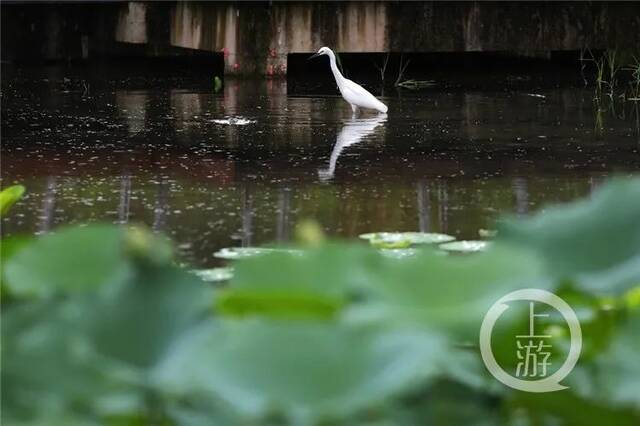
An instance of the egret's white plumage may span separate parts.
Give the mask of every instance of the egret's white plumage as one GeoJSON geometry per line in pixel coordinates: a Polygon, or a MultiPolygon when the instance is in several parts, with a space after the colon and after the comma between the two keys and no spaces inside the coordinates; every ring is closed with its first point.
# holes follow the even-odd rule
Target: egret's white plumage
{"type": "Polygon", "coordinates": [[[360,85],[344,77],[340,72],[336,64],[336,60],[334,52],[329,47],[322,47],[313,57],[325,55],[329,56],[331,69],[336,81],[338,87],[343,98],[351,105],[354,115],[359,108],[373,109],[385,114],[388,110],[387,106],[380,101],[360,85]]]}

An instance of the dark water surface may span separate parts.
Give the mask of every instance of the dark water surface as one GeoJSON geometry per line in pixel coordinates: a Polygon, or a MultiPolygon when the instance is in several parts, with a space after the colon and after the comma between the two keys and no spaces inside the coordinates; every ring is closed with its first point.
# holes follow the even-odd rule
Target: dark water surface
{"type": "Polygon", "coordinates": [[[174,238],[184,260],[203,266],[215,264],[212,253],[222,247],[256,245],[289,241],[298,220],[314,217],[331,236],[350,237],[370,231],[435,231],[475,240],[479,228],[490,228],[494,219],[502,213],[526,214],[553,202],[568,201],[590,193],[606,176],[635,173],[640,170],[639,103],[619,101],[605,106],[593,103],[593,88],[569,87],[510,89],[508,84],[488,90],[468,90],[441,85],[418,92],[386,88],[387,118],[368,113],[354,121],[347,103],[335,95],[335,89],[276,80],[227,80],[220,93],[214,93],[212,76],[201,73],[189,77],[158,75],[108,77],[108,72],[88,79],[72,68],[47,68],[37,73],[11,70],[2,75],[2,186],[21,182],[29,189],[26,197],[2,222],[3,235],[44,233],[64,224],[97,221],[145,224],[174,238]]]}

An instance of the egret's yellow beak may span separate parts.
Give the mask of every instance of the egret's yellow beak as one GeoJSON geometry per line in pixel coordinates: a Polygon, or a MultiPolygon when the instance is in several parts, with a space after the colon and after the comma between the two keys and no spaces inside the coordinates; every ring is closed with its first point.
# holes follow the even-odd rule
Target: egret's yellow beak
{"type": "Polygon", "coordinates": [[[319,56],[321,56],[321,54],[319,53],[315,53],[315,54],[311,56],[308,58],[306,59],[309,60],[315,58],[319,56]]]}

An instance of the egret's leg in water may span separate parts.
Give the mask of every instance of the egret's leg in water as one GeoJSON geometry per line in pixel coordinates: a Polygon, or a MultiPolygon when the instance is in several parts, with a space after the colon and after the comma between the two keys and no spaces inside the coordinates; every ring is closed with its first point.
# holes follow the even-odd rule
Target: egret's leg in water
{"type": "Polygon", "coordinates": [[[359,109],[356,105],[352,104],[351,103],[352,111],[352,116],[355,118],[357,116],[359,109]]]}

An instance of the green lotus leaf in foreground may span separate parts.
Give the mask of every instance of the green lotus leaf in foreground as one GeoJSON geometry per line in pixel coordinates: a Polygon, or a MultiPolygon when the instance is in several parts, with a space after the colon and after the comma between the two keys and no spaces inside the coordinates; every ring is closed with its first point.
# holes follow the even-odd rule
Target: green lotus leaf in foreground
{"type": "Polygon", "coordinates": [[[286,289],[279,291],[275,289],[257,290],[248,290],[226,289],[219,293],[215,301],[215,308],[218,313],[229,317],[243,317],[259,315],[265,317],[285,319],[297,319],[306,318],[329,319],[335,317],[346,303],[344,298],[337,296],[304,290],[286,289]]]}
{"type": "Polygon", "coordinates": [[[257,418],[267,413],[281,414],[293,424],[315,424],[325,416],[341,418],[370,407],[431,377],[438,372],[440,347],[444,344],[436,335],[406,330],[390,332],[379,329],[352,327],[333,323],[252,321],[211,321],[206,322],[183,338],[156,370],[155,383],[168,394],[182,399],[194,396],[211,400],[222,400],[247,416],[257,418]]]}
{"type": "MultiPolygon", "coordinates": [[[[640,180],[609,184],[586,202],[579,202],[526,219],[511,221],[485,251],[470,256],[443,255],[436,246],[407,249],[415,254],[400,261],[384,257],[395,250],[377,250],[367,244],[327,243],[302,251],[272,250],[237,263],[228,286],[211,286],[174,264],[169,250],[154,251],[155,242],[143,231],[125,236],[126,228],[101,225],[56,229],[54,233],[3,249],[3,268],[10,297],[2,300],[2,424],[186,424],[301,424],[324,425],[379,424],[444,424],[458,414],[459,423],[522,424],[640,425],[638,344],[640,296],[637,277],[640,180]],[[518,393],[500,384],[486,372],[477,349],[479,327],[489,307],[506,294],[521,288],[549,289],[567,301],[577,313],[583,332],[583,348],[577,367],[562,381],[571,389],[547,394],[518,393]]],[[[495,358],[507,368],[518,362],[513,336],[528,329],[528,303],[510,306],[491,335],[495,358]]],[[[540,330],[553,332],[555,354],[563,354],[566,342],[562,318],[552,315],[540,330]]]]}
{"type": "Polygon", "coordinates": [[[217,312],[223,315],[236,316],[257,316],[284,318],[330,318],[336,315],[354,295],[362,291],[375,276],[380,266],[380,255],[370,248],[356,245],[328,244],[321,247],[305,251],[303,255],[298,255],[287,252],[277,252],[247,259],[234,267],[234,276],[229,285],[219,291],[215,303],[217,312]]]}
{"type": "Polygon", "coordinates": [[[640,179],[615,180],[595,191],[590,198],[567,205],[550,207],[529,218],[503,220],[500,225],[498,239],[521,245],[536,250],[545,260],[550,272],[560,279],[573,280],[586,290],[614,294],[624,291],[640,283],[640,203],[640,179]]]}
{"type": "Polygon", "coordinates": [[[589,397],[600,401],[607,400],[613,404],[634,407],[640,413],[640,362],[638,362],[638,354],[640,354],[640,308],[636,308],[630,314],[626,321],[620,325],[616,335],[608,348],[596,358],[594,364],[598,367],[594,370],[593,385],[589,389],[593,394],[589,397]]]}
{"type": "Polygon", "coordinates": [[[367,298],[349,308],[348,315],[355,319],[378,320],[382,323],[418,324],[465,338],[475,339],[484,315],[492,304],[502,296],[517,289],[533,287],[547,289],[551,284],[546,277],[541,261],[535,253],[525,250],[497,244],[487,251],[471,256],[445,256],[432,251],[421,251],[414,256],[399,262],[384,263],[373,278],[368,281],[367,298]]]}
{"type": "Polygon", "coordinates": [[[26,190],[24,186],[20,185],[14,185],[4,189],[0,193],[0,216],[4,216],[9,210],[23,195],[26,190]]]}
{"type": "Polygon", "coordinates": [[[440,244],[439,248],[446,251],[454,252],[458,252],[469,253],[483,251],[487,250],[491,243],[486,241],[474,240],[468,240],[466,241],[457,241],[440,244]]]}
{"type": "Polygon", "coordinates": [[[122,229],[109,225],[93,225],[85,228],[75,227],[61,228],[57,232],[39,237],[15,253],[7,262],[4,270],[7,288],[11,294],[23,297],[41,297],[51,295],[57,292],[72,292],[92,290],[104,285],[114,284],[124,281],[131,272],[131,265],[125,255],[123,243],[125,234],[122,229]]]}

